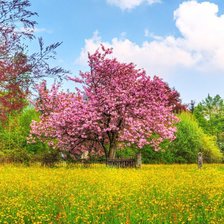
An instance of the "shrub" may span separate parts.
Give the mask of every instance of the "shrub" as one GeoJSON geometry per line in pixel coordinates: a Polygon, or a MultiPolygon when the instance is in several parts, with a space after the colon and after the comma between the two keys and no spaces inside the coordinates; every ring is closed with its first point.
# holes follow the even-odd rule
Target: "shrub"
{"type": "Polygon", "coordinates": [[[215,136],[210,136],[206,134],[205,133],[202,137],[201,141],[201,145],[202,151],[204,155],[203,156],[205,161],[212,163],[213,162],[221,162],[223,158],[223,154],[222,153],[219,149],[217,145],[217,140],[215,136]]]}
{"type": "Polygon", "coordinates": [[[199,151],[203,152],[204,156],[204,160],[207,162],[220,162],[223,156],[218,147],[214,136],[212,136],[205,134],[202,128],[200,128],[196,120],[193,115],[188,112],[184,112],[179,115],[180,121],[177,125],[177,129],[176,138],[168,147],[170,151],[174,154],[174,162],[187,163],[193,163],[197,161],[197,155],[199,151]]]}
{"type": "Polygon", "coordinates": [[[205,162],[221,162],[223,157],[223,156],[216,142],[216,137],[204,133],[203,129],[199,127],[197,121],[191,113],[187,112],[183,112],[179,115],[180,121],[177,125],[176,139],[172,142],[165,141],[160,145],[161,149],[160,151],[156,152],[149,146],[145,146],[142,151],[143,161],[145,163],[196,163],[198,154],[199,151],[203,152],[203,158],[205,162]]]}
{"type": "Polygon", "coordinates": [[[57,150],[50,149],[49,151],[45,152],[41,155],[41,163],[43,166],[54,167],[56,164],[57,163],[61,161],[61,156],[59,151],[57,150]]]}
{"type": "Polygon", "coordinates": [[[2,162],[18,163],[22,163],[28,165],[29,165],[29,164],[31,157],[27,152],[26,150],[18,148],[16,148],[12,150],[6,150],[4,153],[3,150],[0,154],[1,159],[0,160],[2,160],[2,162]],[[1,156],[2,154],[2,158],[1,156]]]}
{"type": "Polygon", "coordinates": [[[26,162],[32,158],[36,154],[40,154],[44,152],[47,148],[45,144],[40,142],[37,142],[33,144],[27,144],[27,137],[29,136],[30,128],[30,124],[32,120],[39,120],[39,115],[34,108],[28,107],[19,113],[16,113],[9,116],[7,122],[0,124],[0,161],[17,162],[26,162]]]}

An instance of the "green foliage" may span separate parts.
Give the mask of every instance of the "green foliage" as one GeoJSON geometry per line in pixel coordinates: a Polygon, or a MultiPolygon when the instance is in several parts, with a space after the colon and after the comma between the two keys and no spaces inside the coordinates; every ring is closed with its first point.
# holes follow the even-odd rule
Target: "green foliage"
{"type": "Polygon", "coordinates": [[[23,163],[27,165],[29,165],[29,163],[31,159],[31,158],[30,154],[26,153],[28,152],[22,149],[14,149],[7,152],[6,156],[8,162],[19,163],[23,163]]]}
{"type": "Polygon", "coordinates": [[[204,160],[208,162],[220,162],[222,159],[222,154],[217,146],[215,137],[204,133],[203,129],[199,127],[197,121],[193,115],[187,112],[184,112],[179,115],[180,121],[177,125],[177,129],[176,138],[168,147],[170,151],[174,154],[175,158],[174,162],[193,163],[197,161],[197,155],[199,151],[203,152],[204,156],[204,160]]]}
{"type": "Polygon", "coordinates": [[[201,146],[203,154],[204,160],[211,163],[212,162],[221,162],[223,159],[223,155],[221,151],[220,150],[217,145],[217,141],[215,136],[212,136],[205,134],[202,137],[201,142],[201,146]]]}
{"type": "Polygon", "coordinates": [[[116,153],[116,157],[119,158],[133,158],[135,157],[137,152],[137,148],[135,147],[127,147],[123,148],[123,147],[119,149],[118,149],[116,153]]]}
{"type": "Polygon", "coordinates": [[[41,162],[43,166],[54,167],[56,164],[57,163],[61,161],[61,159],[60,152],[56,150],[50,149],[49,150],[43,153],[42,152],[41,158],[41,162]]]}
{"type": "Polygon", "coordinates": [[[170,151],[172,150],[168,150],[168,147],[170,143],[169,141],[165,141],[160,145],[161,149],[160,151],[155,151],[152,147],[148,145],[143,148],[142,153],[142,159],[143,163],[159,164],[161,163],[166,164],[173,163],[175,160],[173,152],[170,151]]]}
{"type": "Polygon", "coordinates": [[[195,163],[197,160],[197,154],[200,150],[200,146],[201,146],[200,142],[201,134],[202,134],[197,122],[191,114],[186,112],[184,112],[179,115],[180,121],[177,125],[177,128],[176,139],[169,145],[168,150],[172,150],[170,151],[175,155],[174,162],[181,163],[195,163]]]}
{"type": "Polygon", "coordinates": [[[205,162],[221,162],[223,157],[223,156],[216,142],[216,137],[205,133],[198,123],[194,116],[188,112],[183,112],[178,115],[180,121],[177,125],[176,139],[173,142],[165,141],[160,145],[161,150],[157,152],[153,150],[153,148],[149,146],[145,146],[142,151],[143,161],[145,163],[196,163],[197,161],[198,152],[203,152],[203,157],[205,162]]]}
{"type": "Polygon", "coordinates": [[[210,135],[215,135],[217,138],[217,142],[219,147],[224,151],[224,136],[223,138],[224,132],[224,102],[222,98],[218,95],[214,96],[216,97],[211,97],[209,94],[208,97],[196,106],[194,110],[194,114],[200,126],[204,131],[206,133],[210,135]]]}
{"type": "Polygon", "coordinates": [[[14,114],[10,116],[9,117],[7,123],[1,124],[0,127],[0,134],[1,144],[1,149],[7,150],[11,150],[15,148],[22,148],[26,147],[27,143],[26,139],[29,134],[30,128],[30,124],[33,119],[38,119],[38,115],[33,108],[26,108],[20,113],[14,114]]]}
{"type": "Polygon", "coordinates": [[[19,113],[15,113],[10,115],[6,123],[0,125],[0,160],[4,161],[13,162],[20,162],[27,163],[35,154],[39,154],[42,152],[47,150],[47,146],[40,142],[32,144],[27,144],[27,137],[29,136],[30,128],[30,124],[32,120],[39,120],[39,115],[34,108],[28,107],[19,113]]]}
{"type": "Polygon", "coordinates": [[[197,154],[200,150],[201,142],[201,130],[193,116],[189,113],[183,112],[178,115],[180,121],[177,125],[176,139],[172,142],[164,141],[160,146],[161,150],[157,152],[154,151],[152,147],[148,146],[144,147],[143,152],[143,161],[147,163],[195,163],[197,160],[197,154]]]}

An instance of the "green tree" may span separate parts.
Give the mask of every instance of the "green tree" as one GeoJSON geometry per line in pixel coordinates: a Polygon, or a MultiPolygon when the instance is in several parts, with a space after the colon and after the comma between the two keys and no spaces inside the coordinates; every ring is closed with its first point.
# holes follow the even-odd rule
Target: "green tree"
{"type": "Polygon", "coordinates": [[[46,145],[40,142],[37,142],[33,144],[28,144],[27,139],[29,135],[30,131],[30,125],[32,120],[39,120],[39,116],[38,112],[36,112],[34,108],[28,107],[24,109],[19,113],[15,113],[11,114],[6,122],[0,123],[0,157],[9,158],[10,161],[23,162],[28,160],[34,155],[39,154],[46,150],[46,145]]]}
{"type": "Polygon", "coordinates": [[[196,121],[191,114],[186,112],[187,113],[182,113],[179,115],[180,121],[177,125],[177,129],[176,138],[173,142],[173,143],[169,145],[168,149],[171,150],[174,156],[174,162],[194,163],[197,159],[197,154],[200,149],[200,133],[198,125],[196,121]]]}
{"type": "Polygon", "coordinates": [[[177,131],[175,140],[169,144],[168,149],[173,153],[174,157],[174,162],[193,163],[197,161],[197,155],[199,151],[203,152],[204,157],[205,161],[210,162],[220,162],[223,156],[218,147],[216,141],[216,137],[205,133],[198,123],[194,116],[188,112],[183,112],[179,115],[180,121],[177,125],[177,131]]]}
{"type": "Polygon", "coordinates": [[[208,97],[197,105],[194,110],[194,114],[200,126],[207,134],[216,136],[218,145],[220,149],[224,150],[224,102],[222,98],[218,95],[214,96],[216,97],[211,97],[209,94],[208,97]]]}

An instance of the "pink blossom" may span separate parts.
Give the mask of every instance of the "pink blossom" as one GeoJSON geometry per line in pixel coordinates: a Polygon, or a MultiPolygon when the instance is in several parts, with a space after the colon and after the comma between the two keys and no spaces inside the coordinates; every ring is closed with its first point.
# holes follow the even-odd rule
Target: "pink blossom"
{"type": "Polygon", "coordinates": [[[78,154],[86,150],[105,154],[107,158],[112,156],[112,150],[116,151],[117,142],[130,143],[137,145],[141,149],[144,145],[151,144],[157,151],[160,143],[165,139],[174,140],[175,125],[178,120],[172,112],[172,107],[168,106],[168,101],[167,84],[157,77],[151,79],[144,70],[137,69],[132,63],[128,64],[119,62],[115,59],[108,59],[107,56],[112,53],[111,49],[106,49],[102,46],[102,51],[97,50],[93,55],[89,55],[89,60],[90,72],[81,72],[79,78],[69,78],[75,82],[83,83],[83,90],[79,89],[74,93],[59,92],[59,87],[55,85],[48,91],[45,82],[38,86],[39,95],[39,99],[36,103],[36,108],[42,113],[40,122],[33,122],[31,126],[32,130],[31,135],[48,142],[54,143],[56,147],[78,154]],[[55,139],[55,141],[50,140],[55,139]]]}

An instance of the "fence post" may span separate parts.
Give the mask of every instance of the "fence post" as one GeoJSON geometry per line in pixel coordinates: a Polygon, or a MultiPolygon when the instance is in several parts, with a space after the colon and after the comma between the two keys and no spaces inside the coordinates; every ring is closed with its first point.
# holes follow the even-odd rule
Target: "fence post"
{"type": "Polygon", "coordinates": [[[198,155],[198,168],[201,169],[203,164],[203,159],[202,152],[199,152],[198,155]]]}
{"type": "Polygon", "coordinates": [[[141,152],[138,152],[136,156],[136,166],[137,168],[141,168],[142,162],[142,156],[141,152]]]}

